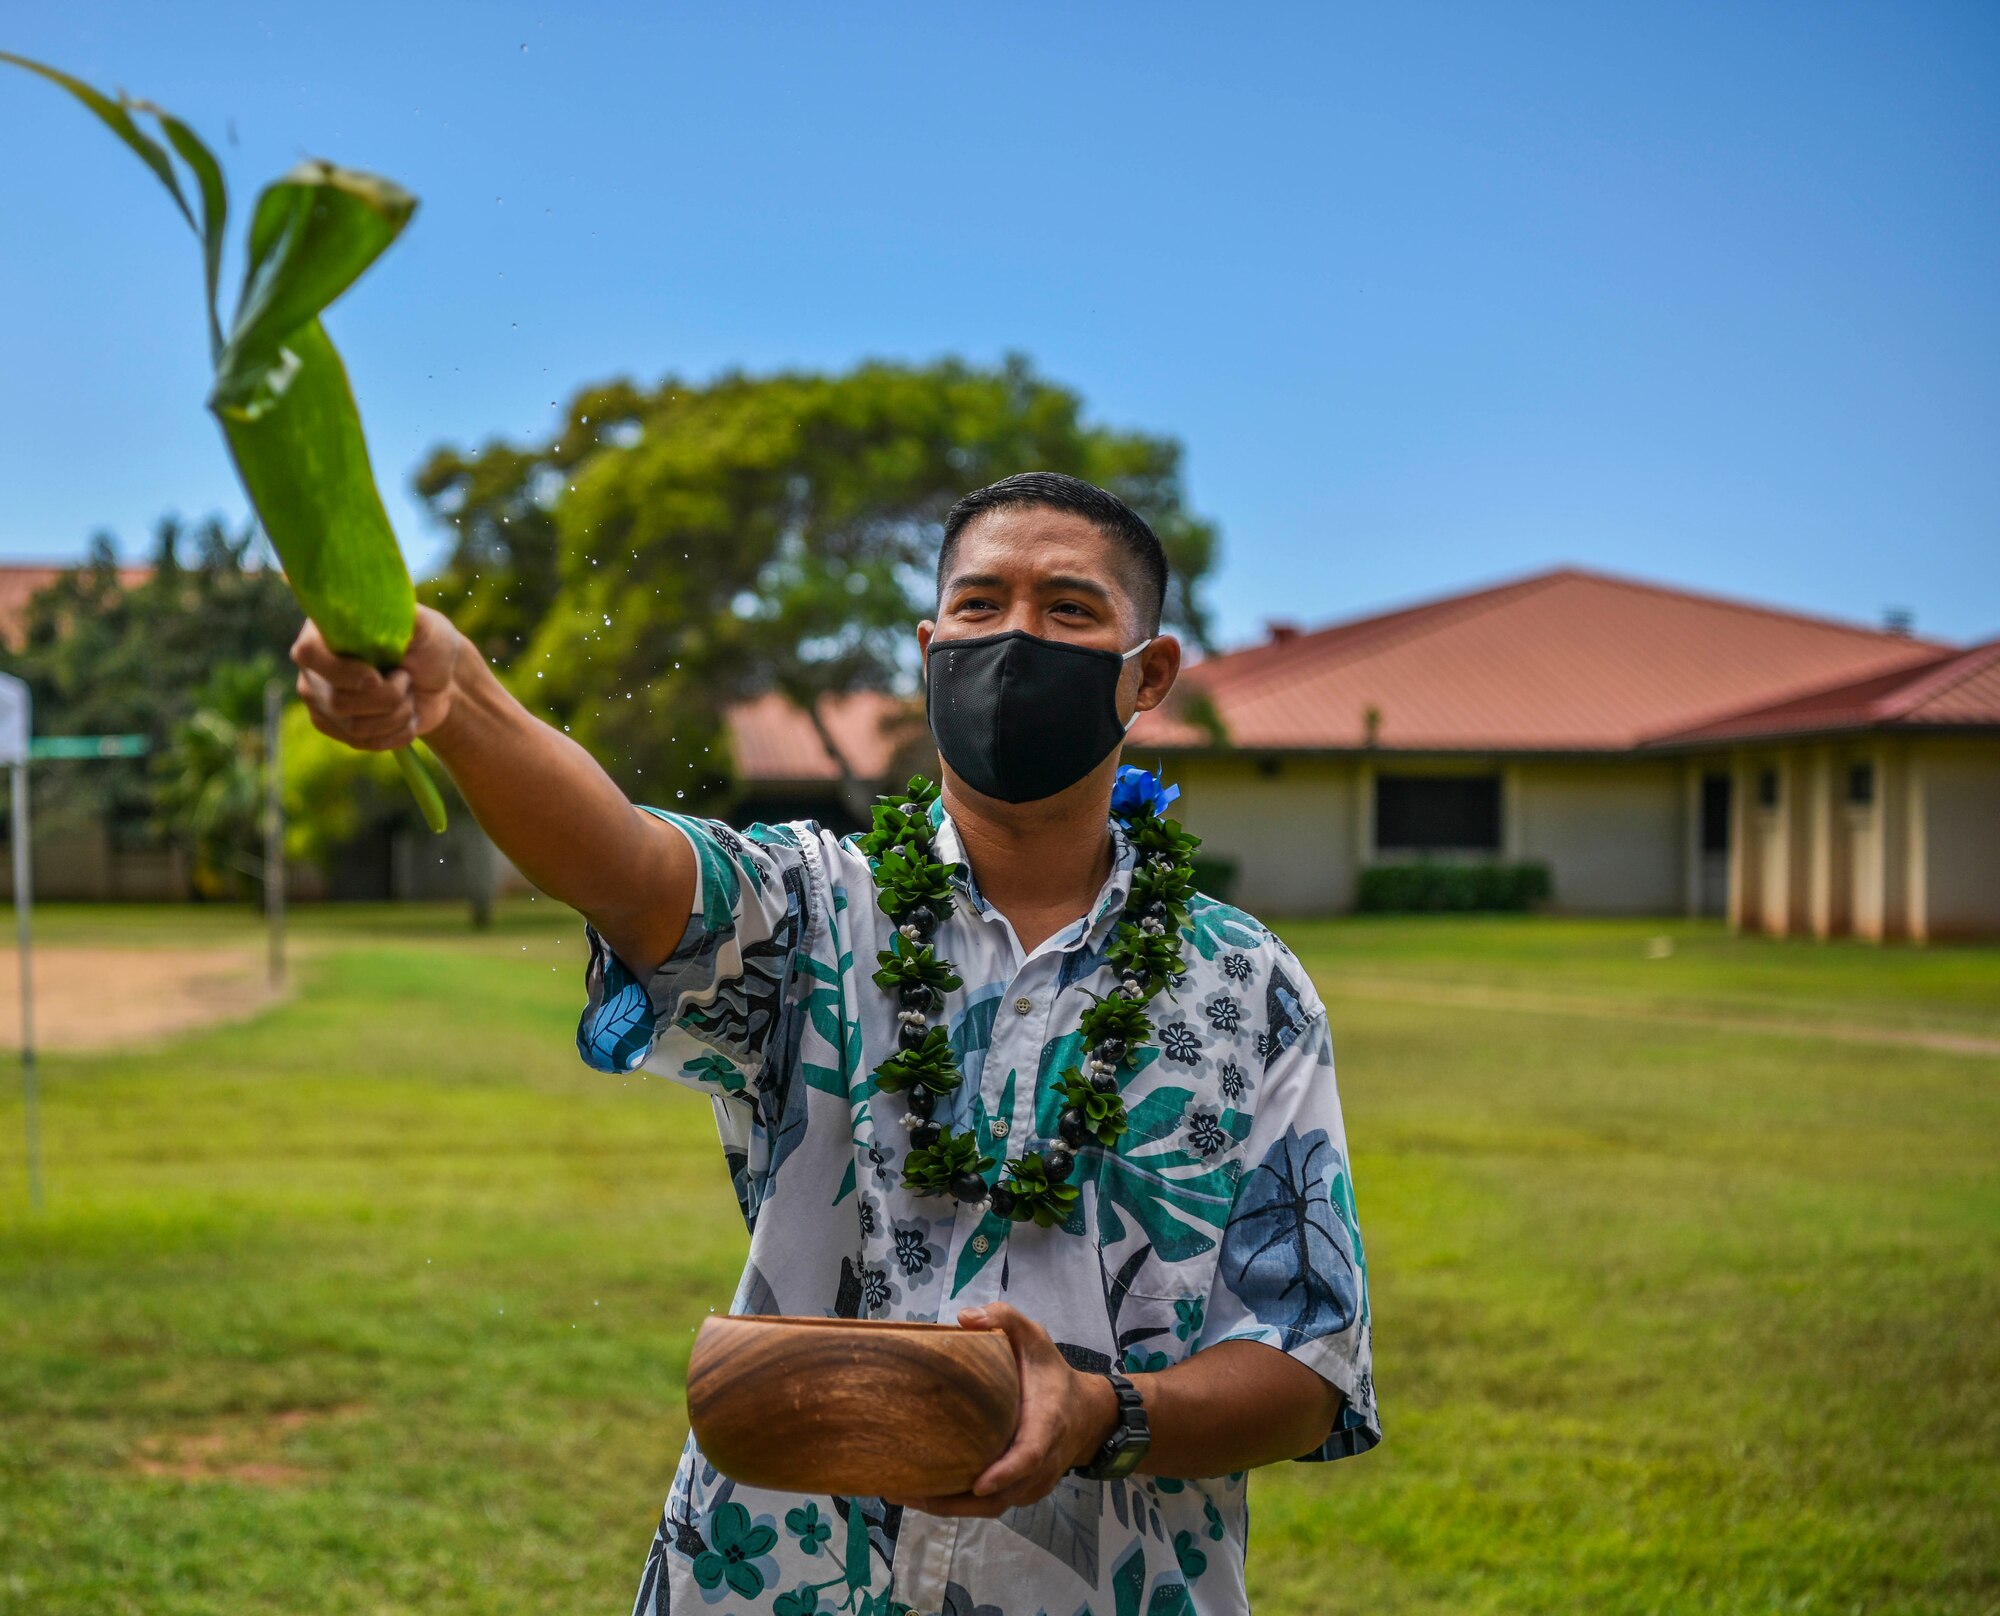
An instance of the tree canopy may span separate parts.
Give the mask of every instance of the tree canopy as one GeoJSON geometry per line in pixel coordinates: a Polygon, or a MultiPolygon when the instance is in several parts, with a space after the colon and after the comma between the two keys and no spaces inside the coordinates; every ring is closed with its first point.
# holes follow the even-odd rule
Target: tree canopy
{"type": "MultiPolygon", "coordinates": [[[[148,573],[139,580],[121,572],[109,536],[95,536],[85,562],[64,572],[29,601],[19,646],[0,652],[0,666],[29,683],[35,704],[35,732],[40,735],[144,734],[158,756],[168,753],[223,667],[241,664],[276,670],[298,627],[298,610],[277,569],[262,564],[251,530],[232,533],[216,518],[189,529],[171,517],[158,524],[148,573]]],[[[140,831],[155,822],[157,777],[142,759],[37,765],[37,806],[62,825],[105,816],[140,831]]]]}
{"type": "Polygon", "coordinates": [[[567,727],[637,794],[659,797],[664,786],[706,799],[729,786],[721,716],[732,701],[776,689],[814,718],[822,695],[893,686],[913,671],[913,626],[934,605],[934,564],[945,512],[964,492],[1024,469],[1063,470],[1116,491],[1151,521],[1170,559],[1167,626],[1206,641],[1201,587],[1214,559],[1215,529],[1186,510],[1177,441],[1087,423],[1080,397],[1014,358],[1000,366],[866,364],[844,374],[725,375],[701,385],[671,377],[648,390],[622,380],[581,390],[570,402],[562,429],[542,444],[490,443],[476,452],[439,448],[417,474],[416,488],[454,540],[444,569],[424,587],[532,705],[567,727]]]}

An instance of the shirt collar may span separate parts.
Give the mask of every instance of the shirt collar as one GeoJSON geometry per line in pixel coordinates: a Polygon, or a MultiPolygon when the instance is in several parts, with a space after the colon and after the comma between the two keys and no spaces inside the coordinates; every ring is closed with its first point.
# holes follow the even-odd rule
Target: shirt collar
{"type": "MultiPolygon", "coordinates": [[[[1082,917],[1051,940],[1052,945],[1067,949],[1085,943],[1098,947],[1121,913],[1129,893],[1136,862],[1135,850],[1121,824],[1114,818],[1107,819],[1113,840],[1114,865],[1086,918],[1082,917]]],[[[958,829],[939,798],[931,804],[930,817],[935,830],[934,855],[939,861],[955,866],[954,886],[970,910],[982,917],[1001,918],[979,891],[958,829]]]]}

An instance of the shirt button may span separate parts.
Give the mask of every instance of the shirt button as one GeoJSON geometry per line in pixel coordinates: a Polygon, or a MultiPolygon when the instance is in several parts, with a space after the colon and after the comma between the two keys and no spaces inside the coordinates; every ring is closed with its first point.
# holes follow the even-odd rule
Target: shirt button
{"type": "Polygon", "coordinates": [[[1018,1014],[1027,1015],[1032,1011],[1033,1001],[1027,996],[1020,996],[1014,1002],[1014,1008],[1018,1014]]]}
{"type": "Polygon", "coordinates": [[[1009,1120],[1003,1117],[998,1117],[990,1120],[989,1129],[991,1136],[996,1139],[1004,1139],[1009,1131],[1009,1120]]]}
{"type": "Polygon", "coordinates": [[[970,1243],[972,1250],[976,1255],[983,1256],[988,1252],[990,1245],[989,1237],[982,1234],[974,1237],[970,1243]]]}

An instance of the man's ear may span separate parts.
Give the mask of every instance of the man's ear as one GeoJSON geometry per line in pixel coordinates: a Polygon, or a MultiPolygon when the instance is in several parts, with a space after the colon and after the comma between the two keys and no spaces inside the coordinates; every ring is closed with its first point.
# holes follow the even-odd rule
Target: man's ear
{"type": "Polygon", "coordinates": [[[1135,712],[1150,710],[1161,703],[1176,683],[1182,660],[1182,647],[1177,638],[1168,634],[1159,634],[1134,660],[1139,670],[1139,680],[1135,698],[1135,712]]]}
{"type": "Polygon", "coordinates": [[[920,653],[920,669],[927,666],[927,655],[928,647],[934,636],[936,625],[934,619],[923,619],[917,626],[917,637],[920,653]]]}

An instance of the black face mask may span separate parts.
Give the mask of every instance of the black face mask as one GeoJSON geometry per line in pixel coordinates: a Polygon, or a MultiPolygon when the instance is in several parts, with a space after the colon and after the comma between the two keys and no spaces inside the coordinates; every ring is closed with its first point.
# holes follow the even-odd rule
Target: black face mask
{"type": "Polygon", "coordinates": [[[931,642],[927,659],[927,714],[943,760],[974,790],[1004,802],[1019,803],[1050,797],[1081,780],[1120,744],[1126,728],[1117,715],[1116,690],[1125,662],[1151,644],[1150,638],[1125,654],[1044,639],[1017,630],[989,636],[931,642]]]}

